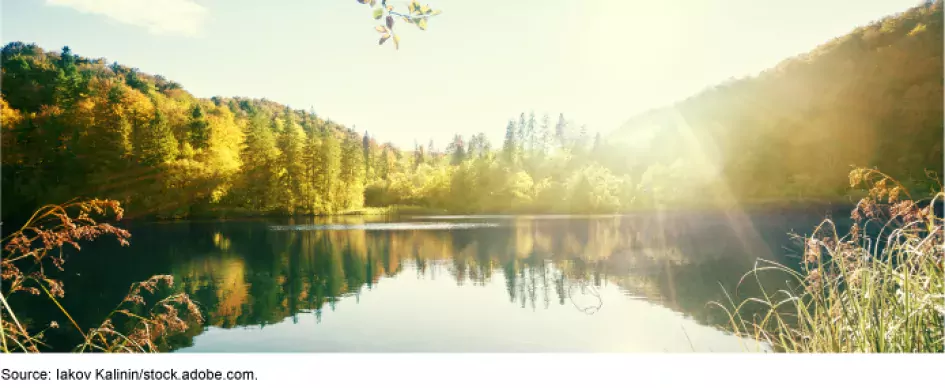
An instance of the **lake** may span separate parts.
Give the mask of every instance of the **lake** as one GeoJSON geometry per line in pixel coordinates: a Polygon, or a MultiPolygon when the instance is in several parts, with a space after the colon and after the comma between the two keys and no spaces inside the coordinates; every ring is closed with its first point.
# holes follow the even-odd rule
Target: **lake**
{"type": "MultiPolygon", "coordinates": [[[[175,289],[189,293],[200,305],[207,322],[171,340],[167,350],[182,352],[736,352],[766,350],[725,330],[726,314],[707,303],[726,300],[723,288],[733,292],[741,277],[761,257],[795,265],[800,246],[792,243],[788,232],[807,233],[826,215],[824,211],[797,212],[673,214],[662,213],[613,216],[484,216],[464,217],[354,216],[235,220],[202,222],[130,223],[131,246],[121,247],[109,237],[84,246],[82,251],[67,255],[64,305],[84,327],[95,325],[123,298],[130,284],[160,273],[174,275],[175,289]]],[[[43,299],[24,297],[38,303],[25,306],[34,322],[56,320],[66,328],[64,316],[37,306],[43,299]]],[[[66,329],[48,332],[48,342],[59,352],[74,340],[66,329]]],[[[742,287],[739,298],[757,294],[757,287],[742,287]]],[[[773,288],[784,285],[784,278],[762,279],[773,288]]]]}

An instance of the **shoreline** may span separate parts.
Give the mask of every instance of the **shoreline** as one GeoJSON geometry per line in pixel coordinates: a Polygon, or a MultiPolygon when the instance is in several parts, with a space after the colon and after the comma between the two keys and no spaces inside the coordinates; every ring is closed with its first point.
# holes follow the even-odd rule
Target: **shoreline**
{"type": "Polygon", "coordinates": [[[183,217],[159,217],[152,215],[136,217],[125,217],[120,223],[161,223],[184,222],[216,222],[279,219],[325,219],[335,217],[377,217],[390,216],[399,217],[408,216],[427,217],[431,219],[444,218],[509,218],[524,217],[547,218],[591,217],[595,218],[653,216],[658,214],[669,217],[690,216],[704,216],[728,214],[734,211],[755,215],[788,215],[792,213],[824,212],[826,217],[847,217],[856,204],[813,201],[811,202],[779,203],[753,203],[729,207],[710,207],[706,206],[694,207],[679,206],[671,207],[652,207],[627,210],[609,213],[593,213],[533,211],[477,212],[453,212],[441,209],[420,207],[399,208],[398,206],[384,207],[372,207],[335,213],[307,214],[262,213],[240,212],[224,212],[220,214],[205,214],[183,217]]]}

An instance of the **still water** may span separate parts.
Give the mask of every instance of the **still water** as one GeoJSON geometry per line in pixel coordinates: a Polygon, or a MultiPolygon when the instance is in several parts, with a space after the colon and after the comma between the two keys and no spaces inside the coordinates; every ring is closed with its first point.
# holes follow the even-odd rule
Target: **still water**
{"type": "MultiPolygon", "coordinates": [[[[750,341],[734,337],[725,330],[725,313],[707,303],[726,300],[723,288],[733,292],[740,278],[760,257],[791,263],[798,250],[787,233],[808,233],[825,212],[796,213],[651,214],[618,216],[455,217],[363,216],[130,224],[131,246],[123,248],[106,238],[68,256],[65,305],[85,327],[96,324],[123,298],[130,284],[157,274],[173,274],[177,291],[187,292],[200,306],[207,321],[172,340],[167,350],[182,352],[731,352],[765,350],[750,341]]],[[[70,343],[68,332],[50,333],[49,344],[70,343]]],[[[53,312],[31,308],[35,320],[58,319],[53,312]]],[[[738,297],[750,297],[758,290],[743,285],[738,297]]],[[[783,285],[784,279],[763,279],[774,287],[783,285]]]]}

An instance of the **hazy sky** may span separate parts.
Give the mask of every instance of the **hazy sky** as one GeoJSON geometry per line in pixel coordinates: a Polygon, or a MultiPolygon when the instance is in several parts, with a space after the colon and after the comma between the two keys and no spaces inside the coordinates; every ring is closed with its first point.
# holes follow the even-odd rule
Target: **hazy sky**
{"type": "Polygon", "coordinates": [[[919,4],[916,0],[649,0],[431,0],[425,2],[444,13],[431,20],[427,32],[403,24],[400,50],[378,45],[370,8],[353,0],[5,0],[2,9],[2,41],[34,42],[51,51],[68,44],[76,54],[115,61],[175,80],[198,97],[237,96],[265,98],[303,109],[314,108],[318,114],[371,133],[380,140],[411,147],[415,138],[423,145],[433,138],[440,148],[455,133],[485,132],[499,143],[507,121],[522,111],[549,112],[554,119],[560,111],[592,132],[613,130],[636,113],[673,102],[729,77],[752,74],[875,19],[919,4]]]}

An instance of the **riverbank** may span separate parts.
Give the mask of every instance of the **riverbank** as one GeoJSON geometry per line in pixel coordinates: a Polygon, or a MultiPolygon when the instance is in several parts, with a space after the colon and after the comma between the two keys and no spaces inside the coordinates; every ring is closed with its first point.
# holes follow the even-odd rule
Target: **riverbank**
{"type": "Polygon", "coordinates": [[[458,211],[432,207],[412,205],[398,205],[369,207],[326,213],[291,213],[278,211],[262,212],[236,208],[214,208],[198,210],[182,216],[165,216],[149,214],[141,215],[127,215],[123,218],[128,221],[144,222],[159,221],[199,221],[299,217],[377,216],[501,216],[505,217],[524,216],[624,216],[660,214],[666,216],[712,214],[737,212],[772,215],[786,215],[799,212],[821,212],[828,216],[846,216],[855,206],[855,202],[848,200],[795,200],[793,201],[756,201],[722,206],[715,204],[682,204],[647,206],[640,206],[613,212],[582,212],[550,211],[546,209],[532,208],[511,209],[479,212],[458,211]]]}
{"type": "MultiPolygon", "coordinates": [[[[292,213],[281,211],[262,212],[234,207],[210,207],[194,208],[175,216],[150,214],[140,210],[132,210],[124,213],[123,222],[219,221],[224,220],[255,219],[280,219],[298,217],[385,216],[501,216],[505,217],[524,216],[650,216],[657,214],[666,217],[729,214],[748,214],[772,216],[777,217],[800,213],[822,213],[825,218],[846,218],[857,203],[852,197],[827,199],[815,198],[804,199],[798,198],[753,200],[724,204],[704,202],[698,203],[640,205],[614,212],[602,212],[592,213],[584,212],[550,211],[546,209],[533,208],[508,209],[497,211],[465,212],[419,205],[370,206],[329,213],[292,213]]],[[[4,234],[16,231],[15,227],[23,224],[27,219],[18,220],[8,219],[3,222],[4,234]]]]}
{"type": "Polygon", "coordinates": [[[762,290],[763,297],[736,301],[727,293],[728,300],[711,302],[728,313],[731,330],[737,334],[768,343],[778,351],[808,353],[841,353],[908,352],[941,353],[945,348],[942,329],[945,322],[943,279],[943,243],[945,239],[941,206],[945,193],[940,192],[930,199],[911,198],[907,190],[892,178],[876,170],[858,169],[851,173],[851,185],[869,188],[868,193],[849,215],[852,224],[847,234],[832,219],[820,223],[804,240],[801,268],[797,269],[769,260],[759,260],[755,268],[744,276],[759,278],[761,273],[779,273],[792,278],[786,288],[762,290]]]}

